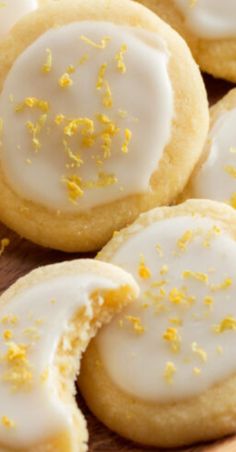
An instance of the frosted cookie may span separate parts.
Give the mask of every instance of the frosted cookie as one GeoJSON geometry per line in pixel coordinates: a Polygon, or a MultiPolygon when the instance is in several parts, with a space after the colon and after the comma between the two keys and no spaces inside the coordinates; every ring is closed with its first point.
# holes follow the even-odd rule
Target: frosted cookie
{"type": "Polygon", "coordinates": [[[1,120],[0,203],[0,219],[24,236],[40,244],[68,251],[85,251],[97,249],[106,243],[114,231],[133,221],[139,213],[157,205],[170,203],[183,188],[200,156],[208,125],[208,115],[205,89],[198,69],[186,45],[178,35],[152,13],[137,3],[123,0],[121,9],[120,1],[92,0],[64,0],[50,3],[23,20],[0,46],[0,116],[1,120]],[[182,74],[183,61],[186,69],[182,74]]]}
{"type": "Polygon", "coordinates": [[[64,452],[83,452],[87,450],[87,442],[88,436],[85,419],[76,405],[74,380],[78,372],[81,355],[101,324],[108,321],[112,315],[134,299],[138,294],[138,288],[132,277],[125,272],[111,265],[90,260],[80,260],[39,268],[17,282],[0,297],[0,396],[1,400],[0,419],[0,450],[6,452],[10,451],[39,452],[51,451],[64,452]]]}
{"type": "MultiPolygon", "coordinates": [[[[0,4],[0,39],[2,39],[21,18],[25,15],[35,10],[39,6],[40,0],[3,0],[0,4]]],[[[42,2],[46,0],[41,0],[42,2]]]]}
{"type": "Polygon", "coordinates": [[[236,47],[236,5],[235,1],[229,0],[162,0],[138,0],[151,9],[170,24],[181,34],[188,43],[196,60],[199,64],[202,70],[207,72],[216,77],[223,78],[236,83],[236,63],[235,59],[236,47]]]}
{"type": "Polygon", "coordinates": [[[236,431],[236,389],[236,366],[234,358],[236,343],[235,261],[236,257],[236,212],[228,206],[210,201],[192,201],[177,206],[155,209],[143,215],[131,226],[115,236],[98,256],[129,271],[137,280],[142,291],[138,300],[113,319],[111,323],[103,329],[89,347],[82,361],[80,387],[88,405],[98,418],[113,430],[134,441],[150,446],[171,448],[216,438],[236,431]]]}
{"type": "Polygon", "coordinates": [[[211,124],[209,133],[204,152],[201,160],[197,166],[184,193],[184,197],[205,198],[225,202],[236,208],[236,130],[235,126],[236,122],[236,89],[233,89],[221,100],[217,104],[211,108],[211,124]]]}

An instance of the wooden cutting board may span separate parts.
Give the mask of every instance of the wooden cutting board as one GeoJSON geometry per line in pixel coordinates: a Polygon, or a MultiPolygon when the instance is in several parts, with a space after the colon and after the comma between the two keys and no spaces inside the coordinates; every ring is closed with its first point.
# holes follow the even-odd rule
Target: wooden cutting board
{"type": "MultiPolygon", "coordinates": [[[[57,262],[79,258],[84,256],[77,254],[67,254],[52,250],[42,248],[27,241],[21,238],[14,233],[10,231],[4,226],[0,224],[0,240],[5,237],[10,239],[10,244],[0,258],[0,293],[9,287],[17,279],[36,267],[57,262]]],[[[87,417],[90,436],[90,443],[89,452],[148,452],[154,450],[157,452],[157,449],[139,447],[122,439],[108,430],[94,418],[85,405],[85,404],[78,393],[78,403],[87,417]]],[[[206,445],[201,445],[179,450],[179,452],[236,452],[236,435],[225,440],[206,445]]],[[[205,80],[209,96],[210,103],[213,103],[223,96],[233,86],[228,83],[213,79],[207,76],[205,80]]],[[[88,256],[85,257],[93,257],[92,255],[88,256]]]]}

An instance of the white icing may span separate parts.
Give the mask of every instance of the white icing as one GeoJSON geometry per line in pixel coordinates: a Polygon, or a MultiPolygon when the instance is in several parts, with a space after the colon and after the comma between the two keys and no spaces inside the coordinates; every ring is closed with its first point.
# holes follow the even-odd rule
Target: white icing
{"type": "Polygon", "coordinates": [[[220,234],[215,230],[213,221],[207,218],[182,216],[157,222],[129,236],[110,259],[112,263],[117,264],[137,277],[140,255],[144,256],[145,262],[152,274],[150,279],[137,278],[141,289],[139,301],[127,308],[108,325],[101,330],[96,338],[101,361],[113,382],[124,391],[139,399],[169,403],[198,395],[223,379],[231,376],[236,370],[236,365],[233,358],[236,344],[236,331],[232,330],[217,334],[213,328],[228,316],[236,317],[235,291],[236,287],[235,272],[236,242],[222,229],[220,234]],[[196,297],[194,303],[174,304],[169,299],[169,294],[172,289],[186,287],[188,295],[196,297]],[[180,352],[174,352],[171,348],[171,344],[163,339],[163,335],[169,326],[176,328],[181,338],[180,352]],[[167,292],[162,301],[152,301],[151,296],[145,296],[146,291],[151,290],[155,295],[159,294],[159,288],[151,288],[152,282],[166,280],[162,288],[167,292]],[[210,278],[208,283],[191,278],[183,278],[183,271],[204,272],[210,278]],[[172,362],[176,368],[172,384],[163,377],[167,362],[172,362]],[[187,230],[192,231],[195,237],[181,250],[177,242],[187,230]],[[145,329],[143,333],[138,334],[126,316],[133,316],[140,319],[140,324],[145,329]],[[191,349],[194,342],[207,353],[207,362],[191,349]],[[232,285],[225,289],[211,290],[212,286],[222,284],[228,278],[232,278],[232,285]],[[213,296],[214,302],[211,308],[203,303],[206,296],[213,296]],[[169,320],[178,317],[182,322],[182,326],[174,326],[169,320]],[[163,265],[168,265],[168,273],[159,275],[163,265]],[[202,374],[196,375],[193,368],[199,368],[202,374]],[[157,244],[162,252],[156,251],[157,244]],[[150,307],[142,307],[147,302],[150,307]]]}
{"type": "Polygon", "coordinates": [[[73,424],[71,409],[60,398],[57,392],[56,379],[56,371],[53,365],[58,344],[63,334],[67,332],[69,327],[69,322],[75,314],[81,307],[85,306],[88,323],[84,325],[85,343],[87,339],[86,328],[89,335],[90,320],[93,316],[89,296],[96,289],[117,288],[116,284],[107,278],[89,274],[83,274],[83,276],[71,275],[57,277],[41,283],[24,290],[3,307],[0,314],[0,356],[6,355],[8,342],[19,344],[30,345],[27,354],[34,382],[29,390],[20,388],[13,392],[11,382],[5,382],[3,376],[9,368],[5,359],[0,364],[0,397],[1,401],[0,416],[0,432],[1,444],[12,447],[16,446],[21,449],[27,448],[31,445],[49,438],[58,433],[70,430],[73,424]],[[2,319],[6,316],[16,316],[18,321],[16,325],[3,324],[2,319]],[[2,416],[6,416],[15,423],[15,427],[10,428],[4,427],[1,423],[2,416]],[[25,332],[26,327],[35,329],[39,337],[34,340],[32,336],[25,332]],[[12,340],[7,341],[2,339],[5,330],[11,330],[13,334],[12,340]],[[43,383],[40,376],[48,369],[48,377],[43,383]]]}
{"type": "Polygon", "coordinates": [[[37,9],[38,4],[38,0],[2,0],[0,4],[0,38],[7,34],[15,24],[19,20],[25,15],[30,12],[37,9]]]}
{"type": "Polygon", "coordinates": [[[111,202],[125,196],[150,191],[150,177],[156,169],[171,135],[173,112],[173,96],[171,83],[168,73],[168,52],[162,39],[155,34],[136,28],[117,26],[108,22],[81,22],[67,25],[61,28],[48,31],[29,47],[23,53],[14,64],[7,77],[0,99],[0,116],[3,120],[2,152],[1,157],[4,170],[13,189],[21,196],[47,207],[72,212],[111,202]],[[81,148],[81,135],[69,138],[62,133],[66,124],[57,127],[54,122],[55,116],[62,113],[70,118],[87,117],[95,119],[95,133],[103,131],[103,127],[96,119],[97,113],[103,113],[113,120],[120,130],[112,140],[111,157],[104,160],[99,139],[91,149],[81,148]],[[16,113],[14,108],[28,96],[49,101],[50,106],[46,123],[40,134],[41,149],[37,154],[33,148],[32,138],[25,124],[29,120],[35,123],[42,113],[36,108],[29,109],[16,113]],[[99,171],[117,177],[117,183],[105,187],[84,189],[84,195],[73,202],[69,201],[66,185],[61,178],[76,175],[87,181],[97,181],[99,171]],[[103,91],[96,89],[99,69],[104,62],[108,64],[105,78],[109,83],[112,92],[113,108],[106,108],[102,102],[103,91]],[[68,88],[60,88],[58,81],[70,64],[76,65],[86,53],[90,57],[88,61],[78,66],[76,72],[70,75],[74,83],[68,88]],[[74,153],[79,152],[84,163],[80,167],[66,168],[66,164],[74,163],[66,154],[63,141],[66,137],[74,153]],[[118,70],[115,56],[123,44],[127,45],[127,51],[123,57],[127,70],[124,74],[118,70]],[[111,38],[104,50],[98,49],[81,40],[82,34],[97,44],[106,36],[111,38]],[[52,51],[52,70],[47,75],[41,71],[46,61],[46,48],[52,51]],[[125,128],[133,132],[127,153],[122,152],[121,148],[125,138],[125,128]],[[127,112],[127,118],[121,118],[118,112],[121,109],[127,112]],[[94,156],[103,160],[103,164],[97,167],[94,156]],[[25,163],[29,158],[32,163],[25,163]]]}
{"type": "Polygon", "coordinates": [[[236,122],[236,108],[224,113],[218,118],[209,134],[209,156],[192,182],[194,196],[200,198],[206,198],[225,202],[229,203],[232,198],[236,193],[236,130],[235,126],[236,122]],[[229,173],[229,168],[235,169],[235,173],[229,173]]]}
{"type": "Polygon", "coordinates": [[[236,37],[236,29],[235,25],[236,21],[236,4],[234,0],[181,0],[174,0],[176,4],[184,16],[185,17],[186,25],[199,37],[209,39],[236,37]]]}

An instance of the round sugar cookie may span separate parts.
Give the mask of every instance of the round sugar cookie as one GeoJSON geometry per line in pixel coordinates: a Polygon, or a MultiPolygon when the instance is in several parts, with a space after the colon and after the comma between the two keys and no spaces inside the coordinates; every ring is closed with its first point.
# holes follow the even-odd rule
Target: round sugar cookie
{"type": "Polygon", "coordinates": [[[1,356],[0,367],[0,393],[1,401],[0,424],[0,450],[6,452],[44,452],[48,451],[67,452],[85,452],[87,447],[88,434],[84,417],[76,405],[74,380],[79,371],[81,355],[100,326],[111,319],[112,315],[133,300],[139,293],[137,285],[131,276],[122,270],[111,265],[90,260],[78,260],[39,268],[18,281],[0,297],[0,352],[1,356]]]}
{"type": "Polygon", "coordinates": [[[236,339],[235,263],[236,259],[236,213],[231,207],[211,201],[192,200],[175,207],[158,208],[142,215],[133,225],[117,234],[97,257],[120,266],[130,272],[140,285],[141,295],[131,306],[126,308],[105,327],[91,343],[83,358],[79,383],[83,395],[88,405],[96,416],[114,431],[136,442],[150,446],[171,448],[214,439],[236,431],[236,366],[234,358],[236,339]]]}
{"type": "Polygon", "coordinates": [[[232,89],[228,94],[210,109],[211,122],[208,137],[202,157],[196,167],[188,185],[181,196],[181,199],[186,198],[202,198],[225,202],[236,209],[236,130],[235,126],[236,122],[236,89],[232,89]]]}
{"type": "Polygon", "coordinates": [[[236,47],[236,30],[235,26],[236,20],[236,3],[231,0],[164,0],[137,0],[151,9],[167,22],[182,35],[189,45],[192,52],[195,58],[202,70],[216,77],[222,78],[236,83],[236,63],[235,59],[236,47]]]}
{"type": "Polygon", "coordinates": [[[198,69],[185,43],[172,29],[143,6],[127,0],[108,2],[104,0],[64,0],[57,2],[50,2],[20,22],[0,45],[0,121],[1,137],[0,160],[0,219],[23,236],[39,244],[68,251],[85,251],[97,249],[107,242],[114,231],[132,222],[140,213],[160,204],[169,204],[183,189],[200,156],[208,127],[208,113],[205,89],[198,69]]]}

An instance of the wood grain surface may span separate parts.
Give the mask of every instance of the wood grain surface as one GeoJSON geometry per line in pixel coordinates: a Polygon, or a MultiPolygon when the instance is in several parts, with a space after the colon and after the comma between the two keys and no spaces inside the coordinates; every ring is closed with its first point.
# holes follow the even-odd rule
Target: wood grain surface
{"type": "MultiPolygon", "coordinates": [[[[0,293],[9,287],[13,282],[33,269],[46,264],[79,258],[84,256],[77,254],[68,254],[40,247],[29,242],[21,238],[11,231],[8,230],[5,226],[0,224],[0,240],[5,237],[10,239],[10,244],[6,249],[0,259],[0,293]]],[[[89,452],[136,452],[158,450],[156,449],[139,447],[122,439],[108,430],[94,418],[85,405],[80,395],[78,393],[78,403],[85,414],[88,421],[90,436],[89,452]]],[[[179,450],[179,452],[236,452],[236,436],[211,444],[200,445],[189,448],[179,450]]],[[[209,96],[210,102],[213,103],[223,96],[232,86],[228,83],[219,80],[215,80],[210,77],[206,76],[205,81],[209,96]]],[[[85,257],[94,257],[88,255],[85,257]]]]}

